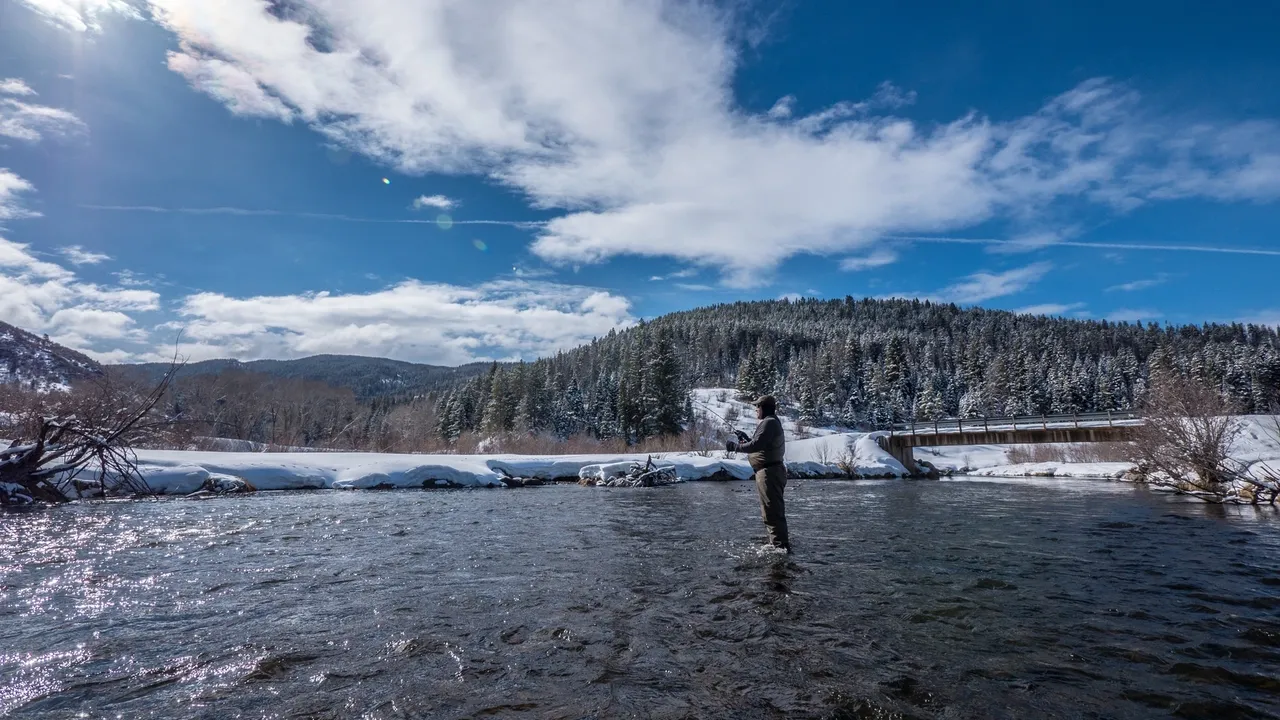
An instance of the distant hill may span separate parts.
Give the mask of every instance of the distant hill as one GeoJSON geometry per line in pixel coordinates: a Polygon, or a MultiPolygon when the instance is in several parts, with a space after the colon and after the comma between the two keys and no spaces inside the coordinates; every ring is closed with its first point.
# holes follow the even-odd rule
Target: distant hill
{"type": "MultiPolygon", "coordinates": [[[[187,365],[180,370],[179,377],[216,374],[235,370],[324,383],[338,388],[350,388],[358,397],[367,399],[425,392],[479,375],[489,366],[485,362],[453,367],[425,365],[380,358],[339,355],[318,355],[294,360],[261,360],[245,362],[227,359],[208,360],[187,365]]],[[[165,363],[116,366],[125,373],[150,381],[158,380],[170,367],[165,363]]]]}
{"type": "Polygon", "coordinates": [[[0,384],[17,385],[38,390],[67,389],[74,381],[102,377],[105,373],[103,367],[85,355],[4,322],[0,322],[0,384]]]}

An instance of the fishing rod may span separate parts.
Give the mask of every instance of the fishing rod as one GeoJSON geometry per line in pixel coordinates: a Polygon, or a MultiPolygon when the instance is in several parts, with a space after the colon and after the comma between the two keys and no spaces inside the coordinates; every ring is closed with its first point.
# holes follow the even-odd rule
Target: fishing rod
{"type": "Polygon", "coordinates": [[[722,415],[705,403],[696,400],[691,401],[701,406],[708,412],[714,416],[741,440],[744,440],[748,438],[747,434],[740,430],[725,419],[722,415]]]}

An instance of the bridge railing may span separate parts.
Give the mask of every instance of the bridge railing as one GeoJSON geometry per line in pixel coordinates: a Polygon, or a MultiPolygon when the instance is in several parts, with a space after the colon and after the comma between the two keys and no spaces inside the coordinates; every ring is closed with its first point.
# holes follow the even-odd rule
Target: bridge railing
{"type": "Polygon", "coordinates": [[[1105,427],[1141,424],[1142,416],[1134,410],[1042,415],[1038,416],[954,418],[931,421],[916,421],[894,424],[889,429],[891,434],[900,435],[944,434],[998,430],[1020,430],[1062,428],[1105,427]]]}

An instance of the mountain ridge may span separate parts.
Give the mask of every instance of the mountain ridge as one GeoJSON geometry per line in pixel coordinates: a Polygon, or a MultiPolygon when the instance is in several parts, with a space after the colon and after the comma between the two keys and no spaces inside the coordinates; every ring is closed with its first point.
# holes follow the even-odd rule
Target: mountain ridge
{"type": "Polygon", "coordinates": [[[81,353],[13,325],[0,321],[0,385],[16,385],[41,391],[68,389],[73,382],[103,377],[105,373],[103,366],[81,353]]]}
{"type": "MultiPolygon", "coordinates": [[[[265,359],[246,361],[226,358],[206,360],[185,365],[179,372],[179,377],[190,377],[236,371],[319,382],[340,388],[349,388],[360,398],[373,398],[426,392],[457,380],[465,379],[481,373],[490,363],[473,363],[457,366],[440,366],[368,356],[320,354],[288,360],[265,359]]],[[[144,363],[112,366],[122,372],[146,381],[157,381],[169,368],[169,363],[144,363]]]]}

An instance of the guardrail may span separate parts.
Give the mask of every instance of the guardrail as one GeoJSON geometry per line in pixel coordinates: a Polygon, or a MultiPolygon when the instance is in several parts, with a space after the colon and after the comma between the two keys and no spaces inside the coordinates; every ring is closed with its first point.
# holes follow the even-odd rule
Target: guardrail
{"type": "Polygon", "coordinates": [[[1037,416],[958,418],[929,421],[918,421],[894,424],[889,429],[891,435],[943,434],[999,430],[1021,430],[1063,428],[1109,427],[1142,424],[1143,417],[1135,411],[1108,411],[1104,412],[1046,415],[1037,416]]]}

